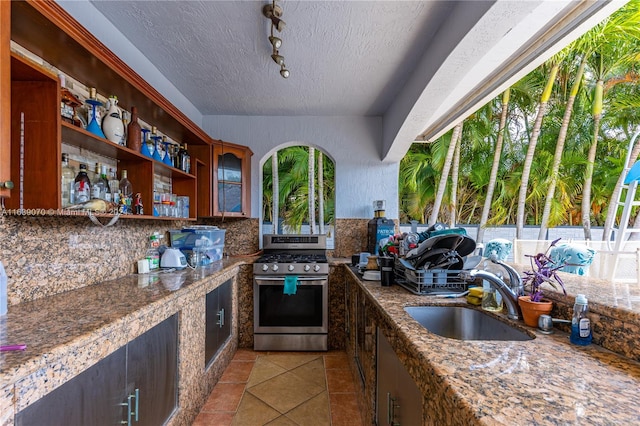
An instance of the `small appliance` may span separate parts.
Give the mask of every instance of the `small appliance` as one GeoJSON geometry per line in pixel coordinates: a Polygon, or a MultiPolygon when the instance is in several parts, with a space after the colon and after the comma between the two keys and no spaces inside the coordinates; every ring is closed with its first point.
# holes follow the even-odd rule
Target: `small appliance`
{"type": "Polygon", "coordinates": [[[167,248],[164,252],[161,258],[160,266],[163,268],[173,268],[182,269],[187,266],[187,262],[185,257],[183,253],[179,249],[173,248],[167,248]]]}

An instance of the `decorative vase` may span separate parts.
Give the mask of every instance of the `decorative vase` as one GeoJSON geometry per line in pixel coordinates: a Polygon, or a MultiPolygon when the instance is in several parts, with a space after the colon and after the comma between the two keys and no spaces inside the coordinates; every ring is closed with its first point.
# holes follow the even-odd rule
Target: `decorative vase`
{"type": "Polygon", "coordinates": [[[116,96],[111,96],[109,99],[109,108],[105,116],[102,121],[102,130],[108,140],[114,143],[121,145],[124,143],[124,124],[122,120],[122,115],[120,110],[117,106],[118,100],[116,96]]]}
{"type": "Polygon", "coordinates": [[[131,109],[131,120],[127,127],[127,147],[137,152],[140,152],[142,143],[142,130],[140,125],[138,122],[137,108],[134,105],[131,109]]]}
{"type": "Polygon", "coordinates": [[[522,313],[525,324],[532,327],[537,327],[538,323],[538,319],[540,315],[545,314],[549,314],[551,311],[553,306],[553,302],[547,300],[543,300],[539,302],[534,302],[530,300],[530,296],[520,296],[518,300],[522,313]]]}

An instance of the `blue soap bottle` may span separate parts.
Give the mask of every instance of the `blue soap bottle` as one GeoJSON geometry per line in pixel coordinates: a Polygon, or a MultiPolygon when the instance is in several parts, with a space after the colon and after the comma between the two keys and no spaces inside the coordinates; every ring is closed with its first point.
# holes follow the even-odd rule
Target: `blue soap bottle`
{"type": "Polygon", "coordinates": [[[587,316],[588,310],[588,301],[585,295],[581,294],[578,294],[575,299],[574,310],[572,320],[570,340],[573,344],[584,346],[589,345],[592,340],[592,334],[590,321],[587,316]]]}

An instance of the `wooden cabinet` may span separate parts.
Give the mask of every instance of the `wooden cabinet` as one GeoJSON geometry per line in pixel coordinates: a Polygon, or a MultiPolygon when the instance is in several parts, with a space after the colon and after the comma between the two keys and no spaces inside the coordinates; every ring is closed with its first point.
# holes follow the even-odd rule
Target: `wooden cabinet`
{"type": "Polygon", "coordinates": [[[18,413],[15,419],[15,426],[44,425],[112,425],[116,424],[157,425],[164,424],[169,418],[177,407],[177,333],[178,322],[177,313],[91,367],[82,373],[18,413]]]}
{"type": "Polygon", "coordinates": [[[422,396],[419,389],[397,356],[381,329],[377,329],[377,399],[376,406],[377,426],[415,425],[422,424],[422,396]]]}
{"type": "Polygon", "coordinates": [[[231,335],[231,328],[233,315],[232,308],[232,279],[230,279],[206,295],[206,326],[205,349],[205,367],[214,359],[217,352],[224,344],[231,335]]]}
{"type": "Polygon", "coordinates": [[[63,146],[68,145],[106,157],[116,162],[118,171],[127,170],[134,192],[140,192],[146,215],[122,215],[127,218],[163,218],[152,216],[155,179],[171,180],[172,192],[190,198],[189,217],[224,216],[250,217],[250,148],[214,140],[108,49],[53,1],[0,2],[0,60],[0,183],[11,179],[16,187],[11,191],[0,188],[0,196],[12,195],[6,204],[9,209],[36,209],[41,215],[61,208],[61,157],[63,146]],[[192,158],[192,169],[188,174],[62,121],[60,117],[60,83],[56,74],[10,51],[10,40],[73,79],[95,89],[103,96],[118,95],[120,107],[129,110],[136,105],[140,120],[156,127],[174,141],[187,144],[192,158]]]}
{"type": "Polygon", "coordinates": [[[249,148],[229,144],[221,141],[214,143],[212,151],[213,180],[212,216],[250,217],[250,164],[252,153],[249,148]]]}
{"type": "Polygon", "coordinates": [[[10,53],[10,24],[11,2],[2,1],[0,4],[0,197],[6,197],[11,196],[12,191],[4,188],[4,183],[10,180],[10,145],[10,137],[11,133],[10,120],[10,94],[11,90],[10,65],[9,57],[10,53]]]}

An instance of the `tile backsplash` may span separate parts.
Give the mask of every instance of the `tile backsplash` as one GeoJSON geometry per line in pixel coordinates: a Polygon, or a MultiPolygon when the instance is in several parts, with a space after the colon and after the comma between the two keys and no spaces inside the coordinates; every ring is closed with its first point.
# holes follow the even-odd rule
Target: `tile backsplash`
{"type": "MultiPolygon", "coordinates": [[[[4,264],[8,277],[8,296],[9,306],[94,284],[136,272],[137,260],[143,258],[148,247],[148,236],[155,232],[165,233],[170,229],[178,229],[195,223],[186,221],[120,219],[112,227],[101,227],[94,224],[86,217],[0,216],[0,260],[4,264]]],[[[253,253],[258,250],[258,221],[250,219],[224,220],[209,219],[201,224],[216,225],[227,230],[225,241],[225,253],[232,256],[253,253]]]]}

